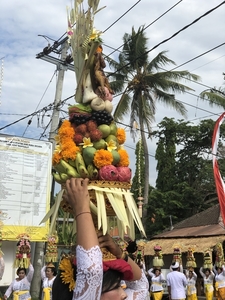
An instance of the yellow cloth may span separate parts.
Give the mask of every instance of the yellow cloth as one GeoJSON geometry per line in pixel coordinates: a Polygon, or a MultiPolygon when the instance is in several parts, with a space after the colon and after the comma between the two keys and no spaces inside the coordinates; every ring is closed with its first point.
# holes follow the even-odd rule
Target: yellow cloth
{"type": "Polygon", "coordinates": [[[43,288],[43,300],[50,300],[50,293],[52,289],[53,288],[47,287],[45,288],[43,288]]]}
{"type": "Polygon", "coordinates": [[[217,292],[218,290],[219,283],[217,282],[215,282],[215,288],[217,292]]]}
{"type": "MultiPolygon", "coordinates": [[[[19,300],[19,296],[20,296],[29,292],[30,291],[26,290],[24,291],[14,291],[13,294],[13,300],[19,300]]],[[[26,300],[31,300],[31,298],[30,298],[26,300]]]]}
{"type": "Polygon", "coordinates": [[[151,292],[151,294],[150,295],[153,300],[161,300],[163,296],[163,291],[158,291],[160,292],[151,292]]]}
{"type": "Polygon", "coordinates": [[[213,298],[213,291],[210,292],[206,291],[205,294],[206,300],[212,300],[213,298]]]}
{"type": "Polygon", "coordinates": [[[221,288],[218,288],[217,293],[217,299],[220,300],[225,300],[225,287],[221,288]]]}
{"type": "Polygon", "coordinates": [[[197,300],[197,296],[195,292],[194,294],[188,295],[187,296],[187,300],[197,300]]]}

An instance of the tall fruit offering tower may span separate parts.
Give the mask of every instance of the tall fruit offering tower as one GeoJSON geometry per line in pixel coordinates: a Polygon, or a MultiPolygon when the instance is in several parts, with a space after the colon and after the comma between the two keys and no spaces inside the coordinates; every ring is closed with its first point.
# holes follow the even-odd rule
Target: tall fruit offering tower
{"type": "MultiPolygon", "coordinates": [[[[74,0],[74,9],[68,12],[68,35],[73,57],[77,84],[75,98],[75,104],[69,107],[69,120],[65,120],[59,129],[56,138],[56,148],[53,155],[54,179],[63,186],[70,177],[89,178],[90,203],[93,215],[96,221],[96,227],[103,230],[103,234],[107,232],[107,217],[111,215],[117,215],[117,223],[121,237],[127,232],[133,240],[135,238],[134,228],[133,221],[134,221],[144,236],[145,234],[141,220],[139,216],[136,204],[130,192],[131,170],[129,167],[129,156],[123,145],[126,139],[125,130],[117,126],[113,119],[112,113],[113,109],[113,92],[103,70],[106,66],[103,56],[101,33],[93,27],[94,17],[102,8],[98,8],[99,0],[89,0],[87,4],[87,10],[83,1],[74,0]]],[[[70,208],[66,202],[62,200],[62,208],[69,212],[70,208]]]]}

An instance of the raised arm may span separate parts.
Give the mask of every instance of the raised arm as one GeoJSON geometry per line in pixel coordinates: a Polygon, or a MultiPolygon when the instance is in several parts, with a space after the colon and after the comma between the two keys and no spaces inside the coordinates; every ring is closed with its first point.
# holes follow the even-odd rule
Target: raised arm
{"type": "Polygon", "coordinates": [[[65,195],[72,208],[74,217],[76,221],[77,237],[76,239],[77,243],[76,253],[77,271],[76,286],[74,292],[73,299],[94,299],[93,294],[96,299],[100,299],[103,275],[102,254],[100,250],[98,241],[90,210],[90,202],[88,190],[88,179],[72,178],[66,181],[66,186],[67,194],[65,195]]]}
{"type": "Polygon", "coordinates": [[[152,277],[156,274],[153,273],[153,268],[152,268],[150,269],[149,269],[147,273],[148,273],[150,277],[152,277]]]}
{"type": "Polygon", "coordinates": [[[2,278],[4,273],[5,267],[5,265],[3,257],[0,257],[0,281],[2,278]]]}
{"type": "Polygon", "coordinates": [[[88,187],[88,179],[72,178],[66,182],[66,187],[68,196],[68,200],[73,210],[73,214],[76,221],[77,234],[76,239],[78,245],[82,246],[86,250],[90,249],[95,246],[99,245],[91,214],[90,207],[90,202],[88,190],[87,185],[88,187]]]}
{"type": "Polygon", "coordinates": [[[33,278],[34,273],[34,269],[32,264],[30,263],[28,270],[27,279],[30,283],[31,282],[33,278]]]}
{"type": "Polygon", "coordinates": [[[43,281],[46,277],[46,272],[45,274],[46,266],[43,266],[41,270],[41,278],[43,281]]]}
{"type": "Polygon", "coordinates": [[[203,277],[204,279],[205,275],[203,271],[203,267],[201,267],[199,271],[202,277],[203,277]]]}
{"type": "Polygon", "coordinates": [[[101,248],[105,247],[118,259],[122,259],[126,258],[126,260],[131,267],[132,269],[133,275],[133,277],[132,281],[137,280],[138,280],[141,278],[142,274],[140,267],[127,255],[124,256],[124,254],[122,250],[120,248],[113,240],[109,234],[103,235],[102,232],[100,232],[98,233],[98,237],[99,243],[101,248]]]}

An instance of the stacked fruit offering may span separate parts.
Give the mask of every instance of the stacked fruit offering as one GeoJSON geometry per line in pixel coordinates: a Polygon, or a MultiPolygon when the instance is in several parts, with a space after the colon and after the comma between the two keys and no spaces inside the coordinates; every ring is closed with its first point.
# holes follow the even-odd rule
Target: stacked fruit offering
{"type": "Polygon", "coordinates": [[[130,182],[131,176],[131,170],[129,167],[129,157],[127,152],[123,147],[126,137],[125,130],[117,127],[111,114],[105,110],[95,111],[91,109],[90,105],[78,104],[69,107],[69,120],[65,120],[61,126],[56,137],[56,148],[53,157],[53,164],[55,171],[53,175],[56,181],[61,184],[71,177],[78,177],[98,180],[130,182]]]}
{"type": "Polygon", "coordinates": [[[212,251],[208,250],[204,253],[203,262],[203,268],[205,269],[207,268],[211,270],[212,268],[212,263],[211,252],[212,251]]]}
{"type": "Polygon", "coordinates": [[[196,264],[194,256],[194,252],[192,248],[189,248],[187,252],[187,260],[186,267],[189,268],[196,268],[196,264]]]}

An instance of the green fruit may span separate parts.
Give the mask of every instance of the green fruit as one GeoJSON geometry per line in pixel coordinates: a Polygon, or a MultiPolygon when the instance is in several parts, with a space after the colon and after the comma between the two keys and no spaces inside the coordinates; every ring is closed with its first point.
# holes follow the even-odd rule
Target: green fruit
{"type": "Polygon", "coordinates": [[[93,161],[94,155],[97,150],[95,149],[97,148],[91,147],[87,147],[83,149],[83,153],[82,153],[84,161],[85,161],[86,166],[91,164],[93,161]]]}
{"type": "Polygon", "coordinates": [[[105,149],[106,149],[106,144],[105,140],[101,139],[98,141],[93,143],[93,145],[96,150],[105,149]]]}
{"type": "Polygon", "coordinates": [[[110,134],[112,135],[116,135],[117,131],[117,127],[115,123],[112,123],[109,125],[110,129],[110,134]]]}
{"type": "Polygon", "coordinates": [[[111,140],[114,141],[117,145],[118,141],[115,135],[111,135],[111,133],[105,140],[108,144],[111,140]]]}
{"type": "Polygon", "coordinates": [[[120,159],[120,155],[116,150],[112,150],[111,152],[113,157],[113,162],[112,163],[113,165],[117,165],[119,163],[120,159]]]}
{"type": "Polygon", "coordinates": [[[102,133],[102,137],[104,138],[108,137],[111,131],[110,127],[108,125],[104,124],[100,125],[99,124],[98,128],[101,132],[102,133]]]}

